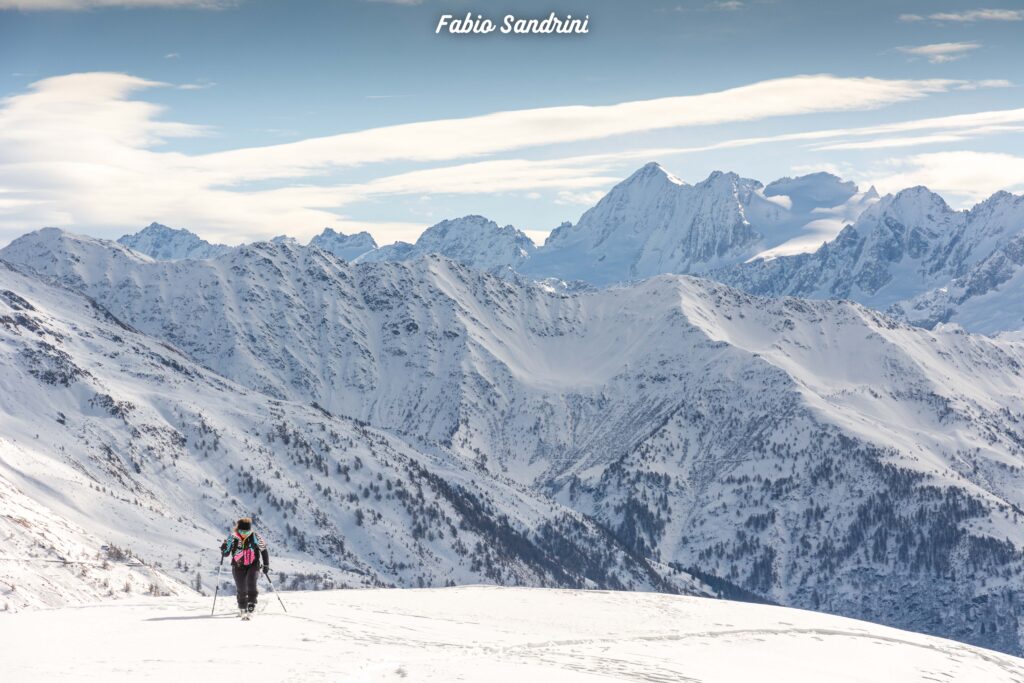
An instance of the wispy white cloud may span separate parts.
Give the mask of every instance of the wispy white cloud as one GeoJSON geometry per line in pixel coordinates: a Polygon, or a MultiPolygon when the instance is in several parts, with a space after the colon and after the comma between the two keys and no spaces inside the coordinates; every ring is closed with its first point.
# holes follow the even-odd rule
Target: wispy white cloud
{"type": "Polygon", "coordinates": [[[563,190],[558,193],[554,203],[560,204],[592,206],[598,202],[605,194],[604,190],[580,191],[571,191],[563,190]]]}
{"type": "Polygon", "coordinates": [[[176,52],[171,52],[164,55],[164,59],[178,59],[180,58],[180,54],[176,52]]]}
{"type": "Polygon", "coordinates": [[[680,4],[669,6],[658,7],[654,11],[660,13],[695,13],[718,12],[735,12],[745,8],[748,4],[742,0],[714,0],[703,5],[697,4],[688,5],[680,4]]]}
{"type": "Polygon", "coordinates": [[[240,0],[0,0],[0,10],[41,11],[77,11],[112,7],[133,8],[183,8],[206,9],[222,9],[237,5],[240,0]]]}
{"type": "Polygon", "coordinates": [[[163,107],[144,101],[127,99],[127,95],[134,91],[164,87],[168,84],[119,73],[100,72],[53,77],[33,83],[26,92],[3,99],[0,103],[0,142],[4,146],[0,157],[3,161],[62,159],[73,157],[83,160],[104,161],[102,156],[91,158],[93,154],[118,150],[136,150],[158,145],[169,138],[201,136],[209,132],[205,127],[182,123],[159,121],[163,107]]]}
{"type": "MultiPolygon", "coordinates": [[[[185,154],[160,147],[174,138],[209,135],[209,128],[162,119],[163,108],[137,98],[139,92],[169,85],[119,73],[90,73],[55,77],[34,83],[27,91],[0,101],[0,187],[8,190],[0,207],[0,229],[10,234],[47,224],[79,227],[143,225],[154,219],[203,227],[211,237],[230,242],[289,232],[301,236],[326,224],[351,225],[345,207],[387,196],[548,191],[565,201],[591,199],[620,178],[624,161],[655,158],[656,150],[640,150],[539,161],[483,157],[509,152],[660,129],[878,107],[957,88],[963,81],[935,80],[913,81],[806,76],[768,81],[726,91],[600,106],[573,106],[502,112],[476,117],[405,124],[271,146],[207,154],[185,154]],[[369,170],[366,183],[324,183],[322,175],[334,168],[396,161],[458,163],[377,177],[369,170]],[[276,181],[280,187],[249,188],[249,180],[276,181]]],[[[368,226],[381,241],[408,236],[408,223],[368,226]]],[[[730,141],[735,146],[756,142],[730,141]]]]}
{"type": "Polygon", "coordinates": [[[1012,82],[1004,79],[985,79],[976,81],[966,82],[956,86],[956,90],[966,91],[991,88],[1002,88],[1013,87],[1012,82]]]}
{"type": "Polygon", "coordinates": [[[956,142],[975,137],[1006,133],[1014,133],[1024,131],[1024,126],[984,126],[928,135],[900,137],[883,137],[871,140],[832,143],[812,146],[812,150],[819,151],[852,150],[863,150],[919,146],[933,144],[956,142]]]}
{"type": "Polygon", "coordinates": [[[923,185],[934,191],[972,203],[985,199],[997,190],[1019,191],[1024,188],[1024,157],[1009,154],[968,151],[952,151],[916,155],[890,159],[876,172],[873,182],[881,192],[894,192],[907,187],[923,185]]]}
{"type": "Polygon", "coordinates": [[[948,90],[963,82],[947,80],[887,80],[871,78],[842,78],[829,75],[813,75],[769,80],[718,92],[596,106],[569,106],[509,111],[461,119],[451,119],[390,126],[272,146],[229,151],[194,159],[197,170],[221,176],[223,182],[302,176],[337,167],[398,160],[442,161],[562,143],[587,141],[628,134],[672,128],[700,126],[824,112],[867,110],[948,90]]]}
{"type": "Polygon", "coordinates": [[[922,57],[934,64],[943,63],[961,59],[966,56],[968,52],[978,49],[981,45],[975,42],[948,42],[915,46],[904,46],[895,48],[899,52],[917,57],[922,57]]]}
{"type": "Polygon", "coordinates": [[[899,17],[901,21],[909,22],[922,21],[929,19],[935,21],[968,23],[982,21],[1024,21],[1024,10],[1004,9],[974,9],[960,12],[942,12],[930,14],[926,16],[915,14],[903,14],[899,17]]]}
{"type": "Polygon", "coordinates": [[[934,130],[951,131],[965,137],[963,130],[989,130],[996,126],[1010,126],[1024,122],[1024,108],[1009,110],[999,110],[941,117],[935,117],[862,127],[826,129],[768,136],[730,139],[705,145],[689,147],[668,147],[639,149],[619,154],[620,159],[649,159],[760,145],[857,137],[875,137],[934,130]]]}
{"type": "Polygon", "coordinates": [[[181,90],[202,90],[211,88],[217,85],[214,81],[200,80],[195,82],[178,85],[177,88],[181,90]]]}

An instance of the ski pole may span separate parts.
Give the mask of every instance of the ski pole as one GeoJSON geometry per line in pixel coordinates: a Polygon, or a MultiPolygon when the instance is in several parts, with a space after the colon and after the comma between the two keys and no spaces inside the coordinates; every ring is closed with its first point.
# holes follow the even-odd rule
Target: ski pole
{"type": "Polygon", "coordinates": [[[282,600],[279,594],[276,590],[271,579],[268,571],[264,570],[264,574],[267,579],[270,586],[271,590],[278,599],[285,613],[287,613],[287,609],[286,609],[282,600]]]}
{"type": "Polygon", "coordinates": [[[213,605],[211,609],[211,617],[214,615],[218,592],[219,592],[219,580],[224,559],[225,556],[222,554],[220,562],[218,566],[218,570],[216,579],[215,590],[213,601],[213,605]]]}

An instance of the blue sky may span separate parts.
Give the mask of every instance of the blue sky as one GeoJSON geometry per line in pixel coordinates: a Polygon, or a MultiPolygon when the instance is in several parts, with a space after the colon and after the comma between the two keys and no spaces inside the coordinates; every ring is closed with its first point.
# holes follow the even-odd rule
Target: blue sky
{"type": "Polygon", "coordinates": [[[354,0],[272,2],[268,0],[0,0],[0,242],[45,224],[113,237],[156,220],[229,243],[287,233],[304,240],[328,224],[347,232],[368,228],[381,243],[408,238],[443,218],[476,212],[526,230],[536,239],[564,220],[573,221],[616,181],[651,159],[691,183],[720,168],[763,180],[823,169],[887,192],[909,184],[925,184],[964,207],[1000,189],[1024,191],[1024,95],[1017,82],[1024,59],[1024,3],[761,0],[596,2],[373,2],[354,0]],[[440,14],[544,16],[551,12],[591,16],[586,36],[452,36],[433,33],[440,14]]]}

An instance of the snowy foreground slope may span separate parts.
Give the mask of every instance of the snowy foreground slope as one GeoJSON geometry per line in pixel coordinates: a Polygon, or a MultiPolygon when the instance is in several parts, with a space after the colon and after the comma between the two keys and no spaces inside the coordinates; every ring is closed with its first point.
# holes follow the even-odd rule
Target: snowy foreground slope
{"type": "Polygon", "coordinates": [[[1024,660],[958,643],[843,618],[790,609],[687,597],[615,592],[467,587],[423,590],[368,590],[285,593],[287,615],[269,595],[267,609],[248,624],[229,613],[228,603],[214,618],[209,616],[210,599],[156,599],[0,616],[0,640],[5,646],[0,675],[4,681],[72,680],[139,681],[235,680],[242,670],[249,679],[275,681],[556,681],[560,683],[613,681],[716,683],[903,683],[943,681],[1007,683],[1024,681],[1024,660]],[[59,631],[62,635],[56,647],[49,635],[59,631]]]}

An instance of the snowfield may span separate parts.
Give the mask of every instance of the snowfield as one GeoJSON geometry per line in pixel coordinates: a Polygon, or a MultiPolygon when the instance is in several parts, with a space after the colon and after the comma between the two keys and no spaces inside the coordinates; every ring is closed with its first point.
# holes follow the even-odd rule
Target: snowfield
{"type": "Polygon", "coordinates": [[[210,598],[148,598],[135,601],[20,613],[0,617],[0,639],[5,645],[0,672],[3,681],[76,680],[224,680],[241,675],[274,681],[642,681],[687,681],[708,683],[973,681],[991,683],[1024,681],[1024,660],[963,644],[848,619],[785,608],[659,594],[486,587],[440,589],[387,589],[284,593],[288,614],[269,593],[260,597],[265,610],[248,624],[234,617],[232,596],[219,602],[217,616],[210,618],[210,598]]]}

